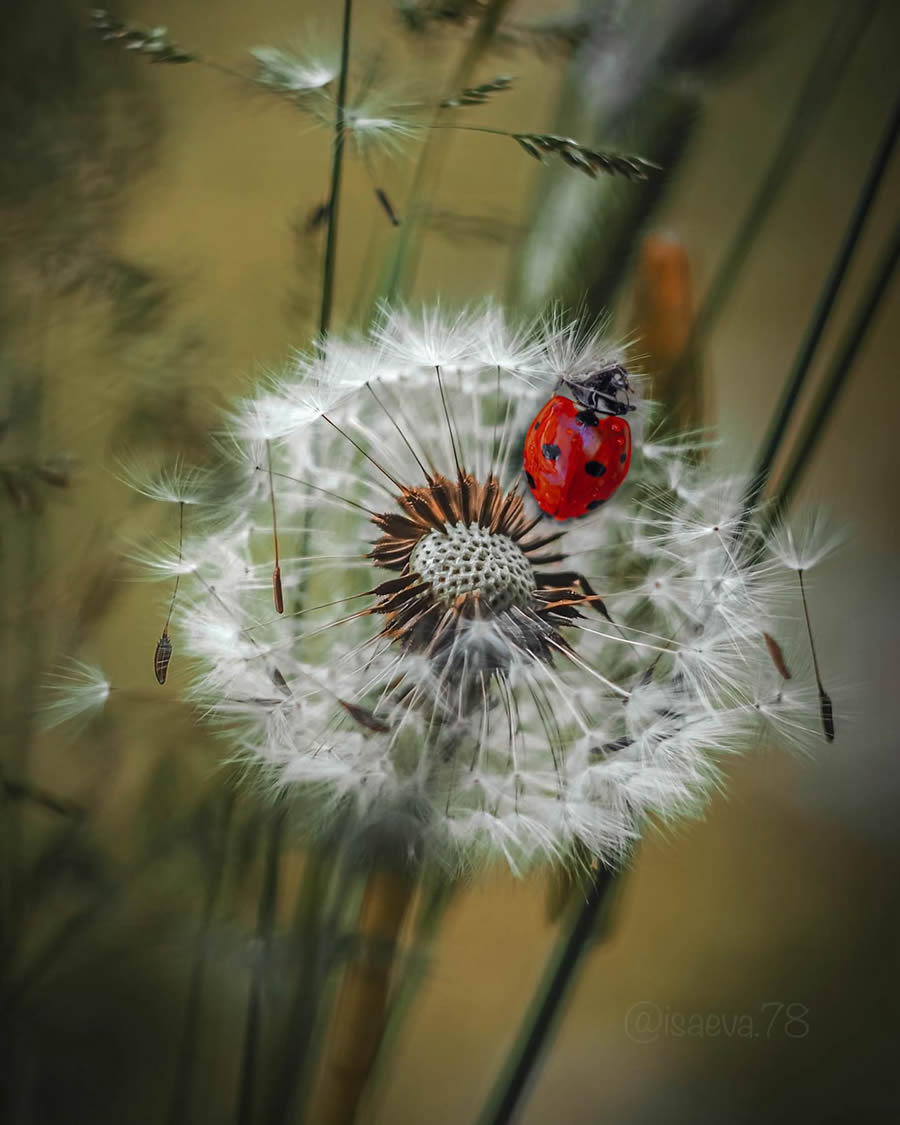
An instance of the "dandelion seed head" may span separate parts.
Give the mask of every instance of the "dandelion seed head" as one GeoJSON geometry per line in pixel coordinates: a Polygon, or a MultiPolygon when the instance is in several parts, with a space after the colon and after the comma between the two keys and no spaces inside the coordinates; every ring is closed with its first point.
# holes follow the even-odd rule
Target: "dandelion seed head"
{"type": "Polygon", "coordinates": [[[634,455],[631,484],[613,503],[577,522],[543,518],[523,485],[521,453],[524,430],[558,381],[622,359],[597,333],[553,317],[517,330],[491,305],[455,314],[438,308],[383,309],[372,335],[356,340],[327,339],[314,354],[300,355],[227,418],[225,438],[247,459],[247,483],[225,499],[220,530],[191,537],[184,547],[188,593],[176,614],[180,650],[195,667],[189,695],[207,716],[225,723],[237,759],[257,761],[272,782],[308,794],[312,830],[349,818],[362,844],[380,832],[456,871],[496,858],[522,873],[535,863],[589,854],[616,863],[652,819],[670,823],[695,812],[720,783],[717,758],[754,746],[763,728],[788,740],[815,726],[815,696],[779,674],[764,636],[785,630],[783,558],[733,545],[743,491],[697,455],[697,434],[680,441],[652,439],[648,456],[634,455]],[[285,613],[273,612],[271,591],[273,510],[278,512],[285,613]]]}
{"type": "Polygon", "coordinates": [[[449,607],[461,596],[477,593],[485,605],[492,611],[508,610],[512,605],[531,607],[536,583],[527,557],[509,537],[492,533],[477,523],[465,525],[460,522],[444,531],[432,531],[420,540],[410,557],[410,565],[430,587],[435,597],[449,607]]]}

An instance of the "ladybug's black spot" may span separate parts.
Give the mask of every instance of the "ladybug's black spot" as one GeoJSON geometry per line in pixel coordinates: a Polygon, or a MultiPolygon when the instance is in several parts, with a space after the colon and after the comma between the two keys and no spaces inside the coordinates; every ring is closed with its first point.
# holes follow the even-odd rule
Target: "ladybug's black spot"
{"type": "Polygon", "coordinates": [[[539,429],[540,422],[536,419],[533,426],[533,430],[536,431],[539,429]]]}
{"type": "Polygon", "coordinates": [[[586,463],[585,468],[586,473],[593,477],[600,477],[604,475],[606,471],[606,466],[602,463],[596,460],[591,460],[586,463]]]}
{"type": "Polygon", "coordinates": [[[624,464],[626,460],[626,454],[623,452],[620,457],[620,463],[624,464]]]}
{"type": "Polygon", "coordinates": [[[542,453],[545,458],[551,461],[555,461],[560,456],[561,450],[559,446],[555,444],[546,443],[542,445],[542,453]]]}
{"type": "Polygon", "coordinates": [[[589,510],[593,510],[603,505],[606,501],[602,499],[595,499],[597,500],[590,501],[587,506],[589,510]]]}
{"type": "Polygon", "coordinates": [[[577,412],[574,417],[576,421],[586,426],[595,427],[599,424],[599,419],[596,413],[588,409],[577,412]]]}
{"type": "Polygon", "coordinates": [[[536,483],[534,477],[530,473],[526,471],[525,475],[530,489],[535,490],[536,488],[536,483]]]}

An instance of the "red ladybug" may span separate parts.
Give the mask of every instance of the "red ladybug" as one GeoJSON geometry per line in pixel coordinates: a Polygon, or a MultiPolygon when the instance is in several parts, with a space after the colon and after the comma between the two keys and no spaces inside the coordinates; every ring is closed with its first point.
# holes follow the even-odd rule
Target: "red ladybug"
{"type": "Polygon", "coordinates": [[[578,381],[564,380],[578,401],[557,394],[543,406],[529,427],[524,446],[524,467],[527,483],[541,509],[558,520],[583,516],[608,500],[625,479],[631,463],[631,429],[622,415],[635,408],[627,399],[629,388],[626,371],[618,364],[578,381]]]}

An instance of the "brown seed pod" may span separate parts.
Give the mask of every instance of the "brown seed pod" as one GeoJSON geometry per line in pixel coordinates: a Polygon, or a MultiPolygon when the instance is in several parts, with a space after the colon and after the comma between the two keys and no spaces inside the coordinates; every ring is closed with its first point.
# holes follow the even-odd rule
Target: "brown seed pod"
{"type": "Polygon", "coordinates": [[[781,676],[786,680],[792,679],[791,673],[786,663],[781,647],[775,639],[768,633],[763,634],[768,652],[773,663],[781,676]]]}
{"type": "Polygon", "coordinates": [[[275,609],[279,614],[283,614],[284,610],[284,601],[280,565],[275,565],[273,572],[273,592],[275,609]]]}
{"type": "Polygon", "coordinates": [[[376,717],[371,710],[342,700],[337,700],[340,704],[354,720],[367,729],[377,733],[389,733],[390,727],[384,722],[376,717]]]}

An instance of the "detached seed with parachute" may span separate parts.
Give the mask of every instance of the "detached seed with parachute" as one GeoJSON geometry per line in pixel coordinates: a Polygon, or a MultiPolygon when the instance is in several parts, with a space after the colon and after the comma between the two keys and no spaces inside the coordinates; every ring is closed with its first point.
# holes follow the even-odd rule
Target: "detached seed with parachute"
{"type": "Polygon", "coordinates": [[[797,570],[804,615],[813,662],[816,683],[820,705],[820,715],[824,736],[829,743],[835,739],[835,729],[832,700],[823,685],[814,643],[807,601],[803,574],[803,570],[797,570]]]}
{"type": "MultiPolygon", "coordinates": [[[[162,686],[166,683],[168,667],[172,655],[173,649],[168,633],[168,628],[176,600],[180,579],[180,569],[176,574],[175,584],[168,612],[162,633],[155,650],[154,661],[154,671],[157,682],[162,686]]],[[[184,502],[179,502],[179,539],[178,562],[180,568],[183,557],[184,502]]]]}

